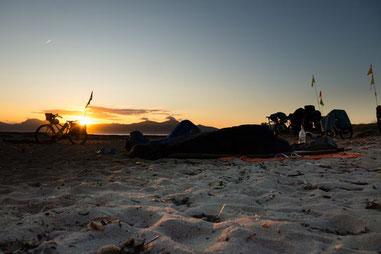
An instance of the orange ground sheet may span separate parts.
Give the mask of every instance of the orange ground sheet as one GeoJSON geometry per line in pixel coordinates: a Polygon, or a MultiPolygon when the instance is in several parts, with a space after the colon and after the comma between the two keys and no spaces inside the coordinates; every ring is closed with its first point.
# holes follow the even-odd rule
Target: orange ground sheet
{"type": "Polygon", "coordinates": [[[350,152],[340,152],[338,153],[334,153],[315,155],[309,155],[301,157],[291,156],[287,157],[269,158],[250,158],[245,156],[237,157],[226,157],[220,158],[221,160],[226,161],[230,161],[238,158],[246,162],[255,162],[274,161],[295,160],[316,160],[328,158],[341,158],[352,159],[357,158],[363,156],[363,154],[350,152]]]}

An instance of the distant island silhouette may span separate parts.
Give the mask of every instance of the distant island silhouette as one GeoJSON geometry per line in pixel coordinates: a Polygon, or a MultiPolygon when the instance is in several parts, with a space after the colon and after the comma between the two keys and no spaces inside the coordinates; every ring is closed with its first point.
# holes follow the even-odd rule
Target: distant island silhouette
{"type": "MultiPolygon", "coordinates": [[[[179,121],[173,118],[163,122],[158,122],[146,120],[138,123],[126,124],[113,123],[109,124],[94,124],[88,125],[88,134],[129,134],[131,131],[138,130],[145,134],[168,134],[178,125],[179,121]]],[[[37,119],[28,119],[25,121],[20,123],[14,124],[9,124],[0,122],[0,132],[34,132],[41,125],[47,122],[37,119]]],[[[196,125],[204,132],[213,131],[218,129],[210,126],[196,125]]]]}

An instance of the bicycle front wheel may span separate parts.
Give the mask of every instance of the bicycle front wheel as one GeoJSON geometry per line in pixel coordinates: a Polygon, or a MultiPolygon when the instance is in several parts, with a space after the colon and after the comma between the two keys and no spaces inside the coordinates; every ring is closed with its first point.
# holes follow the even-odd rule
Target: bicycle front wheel
{"type": "Polygon", "coordinates": [[[87,139],[87,135],[86,126],[79,126],[79,125],[70,129],[68,136],[69,139],[72,144],[83,144],[85,143],[87,139]]]}
{"type": "Polygon", "coordinates": [[[40,126],[38,129],[37,129],[35,134],[36,142],[40,144],[50,144],[55,142],[56,135],[52,126],[48,124],[40,126]]]}
{"type": "Polygon", "coordinates": [[[353,134],[353,130],[352,129],[349,129],[345,130],[341,130],[340,133],[340,137],[343,139],[348,139],[352,138],[353,134]]]}

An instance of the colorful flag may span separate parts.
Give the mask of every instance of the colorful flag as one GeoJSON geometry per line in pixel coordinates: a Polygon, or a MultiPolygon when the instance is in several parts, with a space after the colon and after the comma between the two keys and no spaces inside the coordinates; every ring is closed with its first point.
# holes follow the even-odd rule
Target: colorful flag
{"type": "Polygon", "coordinates": [[[370,68],[367,75],[369,75],[367,76],[371,75],[371,78],[370,89],[372,89],[372,85],[375,85],[374,78],[373,74],[372,65],[370,65],[370,68]]]}
{"type": "Polygon", "coordinates": [[[372,65],[370,65],[370,68],[367,75],[373,74],[372,65]]]}
{"type": "Polygon", "coordinates": [[[371,64],[367,75],[369,75],[367,76],[371,75],[370,90],[372,90],[372,84],[374,87],[374,91],[375,95],[376,103],[378,106],[377,94],[375,84],[374,77],[373,68],[372,70],[372,66],[371,64]]]}
{"type": "Polygon", "coordinates": [[[324,106],[324,104],[322,100],[322,94],[321,90],[319,95],[320,99],[320,105],[324,106]]]}
{"type": "Polygon", "coordinates": [[[315,83],[314,74],[312,77],[311,87],[313,87],[315,83]]]}
{"type": "Polygon", "coordinates": [[[85,107],[86,109],[88,107],[90,103],[93,98],[93,92],[92,90],[91,95],[88,102],[85,107]]]}

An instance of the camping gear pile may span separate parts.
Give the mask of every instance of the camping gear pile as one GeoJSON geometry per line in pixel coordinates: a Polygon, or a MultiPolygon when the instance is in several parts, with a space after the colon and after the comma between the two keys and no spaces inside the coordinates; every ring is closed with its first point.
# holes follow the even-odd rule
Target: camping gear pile
{"type": "MultiPolygon", "coordinates": [[[[153,159],[166,158],[196,158],[200,159],[229,158],[229,160],[236,158],[255,158],[255,161],[294,159],[312,159],[304,156],[316,155],[313,159],[319,159],[328,157],[333,158],[349,158],[347,154],[337,154],[339,152],[343,152],[345,148],[338,148],[333,139],[327,136],[321,137],[309,143],[291,144],[277,136],[268,128],[262,125],[244,125],[221,129],[214,131],[201,133],[195,125],[187,120],[183,120],[168,137],[160,140],[148,140],[141,132],[137,131],[132,132],[126,143],[129,158],[153,159]],[[323,154],[336,154],[332,155],[323,156],[323,154]]],[[[341,111],[337,111],[335,114],[331,114],[330,118],[326,121],[326,126],[330,126],[330,121],[336,122],[336,116],[340,116],[341,111]]],[[[351,158],[355,155],[351,154],[351,158]]]]}
{"type": "MultiPolygon", "coordinates": [[[[267,117],[275,122],[275,125],[272,129],[275,135],[281,133],[274,127],[283,125],[287,127],[285,129],[297,136],[303,125],[303,127],[309,137],[316,138],[323,135],[327,135],[332,137],[351,138],[353,134],[352,125],[348,116],[344,110],[334,109],[326,116],[322,116],[320,111],[315,109],[314,105],[307,105],[302,108],[296,109],[294,113],[289,114],[287,118],[285,119],[278,117],[286,114],[279,112],[275,113],[267,117]],[[288,128],[286,125],[288,120],[288,128]]],[[[379,127],[381,132],[381,107],[380,105],[377,112],[379,121],[379,127]]]]}
{"type": "Polygon", "coordinates": [[[307,105],[303,108],[299,108],[293,113],[288,116],[289,119],[291,123],[290,122],[291,129],[294,134],[298,134],[303,125],[304,129],[307,133],[311,133],[318,134],[322,132],[321,123],[322,116],[320,111],[316,110],[314,106],[312,105],[307,105]]]}

